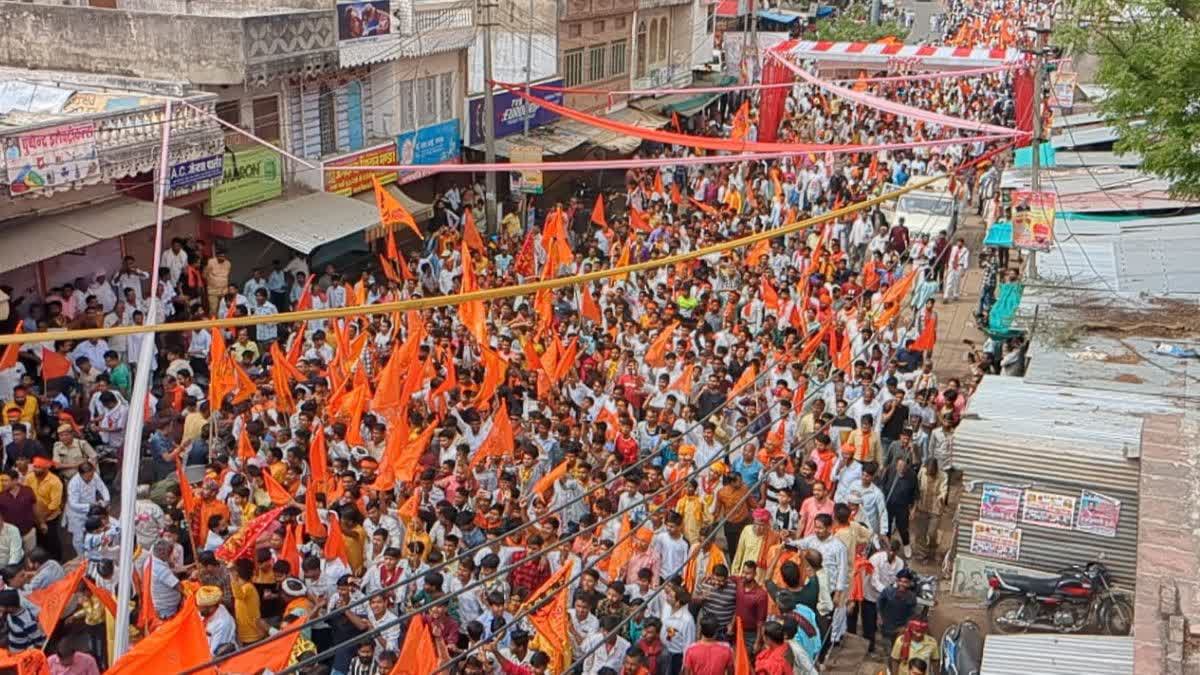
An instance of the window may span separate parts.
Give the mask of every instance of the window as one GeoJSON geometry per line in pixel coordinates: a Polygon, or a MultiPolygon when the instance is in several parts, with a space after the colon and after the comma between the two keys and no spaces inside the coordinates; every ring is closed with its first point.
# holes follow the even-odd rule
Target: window
{"type": "Polygon", "coordinates": [[[707,13],[706,32],[709,34],[713,34],[715,30],[715,10],[716,4],[708,5],[707,13]]]}
{"type": "Polygon", "coordinates": [[[416,129],[413,91],[414,89],[414,83],[410,80],[396,82],[397,92],[397,96],[400,112],[399,119],[400,131],[410,131],[416,129]]]}
{"type": "Polygon", "coordinates": [[[454,72],[440,74],[439,89],[440,98],[439,103],[439,112],[438,121],[443,122],[447,121],[455,117],[453,104],[454,98],[454,72]]]}
{"type": "Polygon", "coordinates": [[[280,140],[280,123],[279,100],[278,96],[272,95],[253,99],[252,103],[253,115],[253,133],[257,136],[266,140],[276,141],[280,140]]]}
{"type": "Polygon", "coordinates": [[[665,16],[659,20],[658,31],[658,39],[657,50],[655,60],[656,63],[662,63],[667,60],[668,46],[667,24],[668,20],[665,16]]]}
{"type": "Polygon", "coordinates": [[[241,103],[238,99],[231,101],[221,101],[216,104],[216,114],[219,119],[223,121],[236,126],[240,126],[241,122],[241,103]]]}
{"type": "Polygon", "coordinates": [[[565,86],[576,86],[583,82],[583,49],[573,49],[564,52],[563,59],[563,70],[565,86]]]}
{"type": "Polygon", "coordinates": [[[647,32],[646,22],[642,21],[637,25],[637,33],[635,42],[636,60],[636,71],[635,76],[640,78],[645,76],[646,68],[647,32]]]}
{"type": "Polygon", "coordinates": [[[337,129],[335,104],[333,92],[325,83],[321,83],[318,90],[318,111],[320,126],[320,150],[322,156],[337,152],[337,129]]]}
{"type": "Polygon", "coordinates": [[[603,33],[605,29],[605,20],[598,20],[593,22],[593,33],[598,34],[603,33]]]}
{"type": "Polygon", "coordinates": [[[418,91],[417,103],[418,107],[418,123],[419,127],[429,126],[437,122],[437,76],[423,77],[417,81],[418,91]]]}
{"type": "Polygon", "coordinates": [[[589,80],[594,81],[603,80],[605,77],[606,45],[597,45],[591,47],[589,51],[589,80]]]}
{"type": "Polygon", "coordinates": [[[658,29],[659,21],[656,17],[650,20],[648,34],[648,43],[645,49],[645,60],[652,69],[657,60],[658,44],[659,33],[658,29]]]}
{"type": "Polygon", "coordinates": [[[627,40],[619,40],[610,44],[610,53],[609,76],[615,76],[624,74],[627,69],[626,58],[627,60],[627,40]]]}
{"type": "Polygon", "coordinates": [[[581,36],[582,30],[582,24],[579,23],[569,24],[568,30],[568,34],[570,38],[577,38],[581,36]]]}

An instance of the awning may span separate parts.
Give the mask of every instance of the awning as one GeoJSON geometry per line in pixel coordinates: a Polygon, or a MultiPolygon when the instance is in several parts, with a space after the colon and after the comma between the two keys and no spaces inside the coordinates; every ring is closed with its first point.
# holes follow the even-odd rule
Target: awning
{"type": "MultiPolygon", "coordinates": [[[[590,126],[582,122],[566,119],[555,122],[555,126],[568,132],[584,137],[588,143],[621,154],[631,154],[643,143],[640,138],[590,126]]],[[[607,119],[647,129],[661,129],[669,122],[668,118],[646,111],[627,107],[603,116],[607,119]]]]}
{"type": "Polygon", "coordinates": [[[1011,222],[1007,221],[997,221],[988,228],[983,245],[985,246],[1003,248],[1012,248],[1013,244],[1013,227],[1011,222]]]}
{"type": "MultiPolygon", "coordinates": [[[[109,201],[70,211],[28,219],[18,223],[0,228],[0,273],[14,269],[154,225],[156,221],[156,208],[154,203],[121,196],[109,201]]],[[[164,204],[164,220],[168,220],[187,212],[164,204]]]]}
{"type": "Polygon", "coordinates": [[[1111,675],[1131,675],[1135,672],[1134,661],[1134,641],[1132,636],[1050,635],[991,635],[986,639],[979,674],[984,675],[1015,675],[1039,672],[1051,672],[1057,675],[1091,675],[1095,673],[1105,673],[1111,675]]]}
{"type": "Polygon", "coordinates": [[[720,0],[717,5],[715,14],[719,17],[733,18],[739,16],[739,4],[738,0],[720,0]]]}
{"type": "Polygon", "coordinates": [[[871,65],[884,65],[893,61],[918,61],[922,67],[953,68],[972,68],[996,66],[1017,61],[1022,57],[1020,51],[1014,48],[964,47],[903,44],[815,41],[802,40],[783,43],[778,49],[796,60],[804,60],[871,65]]]}
{"type": "Polygon", "coordinates": [[[295,250],[307,255],[323,245],[362,231],[379,223],[378,212],[373,202],[369,204],[354,198],[323,192],[317,192],[289,198],[277,199],[261,205],[239,210],[225,217],[231,221],[267,236],[295,250]]]}
{"type": "MultiPolygon", "coordinates": [[[[665,96],[661,98],[649,98],[632,101],[630,105],[648,112],[652,112],[668,116],[674,113],[686,117],[701,111],[719,97],[721,93],[702,93],[692,94],[682,93],[665,96]]],[[[716,82],[703,84],[705,86],[729,86],[737,81],[736,77],[726,75],[716,82]]]]}
{"type": "Polygon", "coordinates": [[[790,24],[801,20],[803,17],[796,13],[765,9],[760,9],[756,14],[758,18],[785,24],[790,24]]]}
{"type": "MultiPolygon", "coordinates": [[[[510,158],[514,149],[526,146],[536,146],[542,148],[543,157],[553,157],[563,155],[587,142],[587,138],[560,128],[555,124],[549,124],[529,130],[529,135],[514,134],[496,140],[496,157],[505,159],[510,158]]],[[[474,150],[480,152],[485,152],[484,143],[467,146],[474,150]]]]}

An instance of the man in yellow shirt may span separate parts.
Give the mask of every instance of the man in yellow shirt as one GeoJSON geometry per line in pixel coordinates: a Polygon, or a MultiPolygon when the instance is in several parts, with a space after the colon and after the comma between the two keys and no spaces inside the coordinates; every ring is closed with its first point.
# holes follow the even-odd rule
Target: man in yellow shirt
{"type": "Polygon", "coordinates": [[[64,487],[60,478],[49,470],[54,466],[52,461],[42,457],[35,457],[32,462],[30,471],[25,478],[25,484],[33,490],[36,499],[35,508],[35,517],[38,533],[38,544],[59,559],[62,551],[60,535],[64,487]]]}
{"type": "Polygon", "coordinates": [[[24,386],[18,386],[13,389],[13,400],[9,401],[4,404],[4,419],[9,419],[8,411],[14,409],[20,411],[20,416],[18,421],[27,425],[34,425],[37,416],[38,408],[38,401],[36,396],[30,395],[24,386]]]}
{"type": "Polygon", "coordinates": [[[260,599],[252,580],[254,576],[254,562],[247,558],[239,558],[234,565],[235,577],[232,581],[232,588],[235,606],[235,616],[238,640],[242,645],[249,645],[262,639],[268,634],[268,626],[262,619],[260,599]]]}

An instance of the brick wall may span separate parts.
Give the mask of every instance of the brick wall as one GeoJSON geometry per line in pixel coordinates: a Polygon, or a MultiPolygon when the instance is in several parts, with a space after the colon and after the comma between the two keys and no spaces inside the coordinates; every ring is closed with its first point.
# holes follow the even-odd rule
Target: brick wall
{"type": "Polygon", "coordinates": [[[1147,419],[1143,428],[1141,467],[1139,532],[1134,634],[1135,652],[1135,672],[1171,675],[1200,675],[1200,466],[1200,421],[1183,415],[1154,415],[1147,419]]]}

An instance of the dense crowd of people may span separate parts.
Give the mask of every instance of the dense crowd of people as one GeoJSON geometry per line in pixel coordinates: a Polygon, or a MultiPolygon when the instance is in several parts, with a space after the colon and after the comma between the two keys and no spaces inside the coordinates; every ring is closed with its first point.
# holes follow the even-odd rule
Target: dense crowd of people
{"type": "MultiPolygon", "coordinates": [[[[938,301],[957,302],[971,258],[963,240],[947,232],[913,232],[878,206],[826,220],[765,242],[593,283],[447,306],[436,297],[476,289],[493,289],[689,252],[830,212],[926,176],[952,175],[936,187],[957,208],[986,203],[993,146],[976,143],[900,151],[628,170],[621,188],[598,198],[510,211],[488,237],[478,187],[455,187],[441,195],[421,246],[398,252],[392,235],[366,270],[311,269],[301,256],[256,270],[236,270],[219,245],[176,239],[163,254],[157,289],[138,260],[12,304],[9,332],[142,325],[155,310],[160,321],[251,316],[265,321],[240,328],[27,343],[0,356],[4,474],[0,487],[0,628],[10,652],[49,648],[52,672],[95,673],[109,665],[116,612],[133,611],[139,637],[197,610],[215,658],[289,642],[278,666],[349,675],[390,673],[419,650],[463,673],[708,674],[729,673],[740,658],[765,674],[814,673],[849,632],[860,634],[896,673],[936,672],[938,646],[917,614],[911,562],[937,558],[953,463],[953,434],[975,382],[940,378],[932,359],[938,301]],[[146,420],[133,532],[122,532],[114,509],[124,431],[134,415],[146,420]],[[356,316],[289,322],[265,318],[288,310],[360,307],[356,316]],[[429,298],[428,308],[402,313],[372,311],[374,304],[429,298]],[[135,605],[116,608],[117,578],[135,576],[135,605]],[[147,403],[130,401],[135,376],[149,368],[153,387],[147,403]],[[133,570],[117,569],[121,537],[136,538],[133,570]],[[46,599],[66,587],[69,605],[46,599]],[[150,362],[139,357],[146,339],[153,340],[150,362]]],[[[956,135],[797,85],[787,98],[780,140],[857,143],[910,142],[956,135]]],[[[1012,105],[1006,75],[871,85],[873,93],[927,110],[995,124],[1011,123],[1012,105]]],[[[704,118],[698,133],[727,137],[738,121],[704,118]]],[[[690,157],[694,149],[647,144],[648,157],[690,157]]],[[[754,123],[759,112],[750,98],[728,106],[754,123]]]]}

